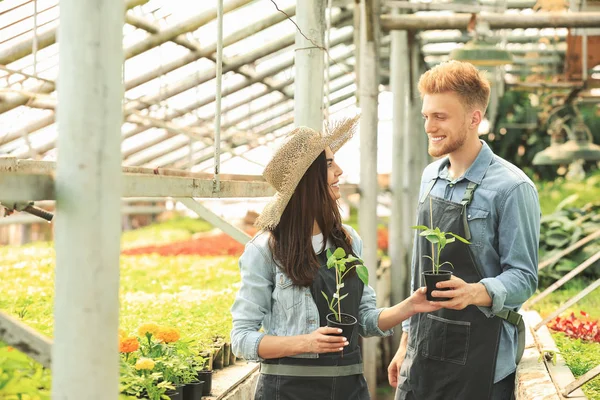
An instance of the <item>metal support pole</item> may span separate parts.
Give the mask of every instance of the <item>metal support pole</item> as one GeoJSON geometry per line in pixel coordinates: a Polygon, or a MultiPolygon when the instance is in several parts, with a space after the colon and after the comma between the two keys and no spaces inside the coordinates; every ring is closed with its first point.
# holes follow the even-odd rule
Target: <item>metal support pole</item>
{"type": "MultiPolygon", "coordinates": [[[[360,128],[360,196],[359,225],[363,243],[363,252],[362,257],[369,270],[369,283],[372,288],[377,288],[377,199],[378,192],[377,175],[377,144],[378,122],[379,68],[379,1],[361,0],[360,6],[361,14],[361,21],[360,80],[359,95],[361,111],[360,128]]],[[[376,398],[377,344],[376,339],[363,339],[364,374],[370,391],[371,398],[376,398]]]]}
{"type": "Polygon", "coordinates": [[[193,211],[212,225],[220,229],[235,240],[240,243],[245,245],[251,238],[247,233],[241,230],[213,212],[202,204],[191,198],[175,198],[174,200],[179,201],[189,209],[193,211]]]}
{"type": "Polygon", "coordinates": [[[58,112],[59,150],[56,175],[56,211],[62,216],[56,224],[56,279],[55,288],[52,398],[64,400],[109,400],[118,398],[119,382],[118,328],[119,320],[119,270],[121,207],[120,129],[123,120],[122,109],[123,87],[122,83],[124,4],[121,0],[61,0],[61,7],[58,94],[61,106],[58,112]]]}
{"type": "Polygon", "coordinates": [[[215,124],[214,149],[215,155],[214,178],[214,190],[217,194],[220,190],[219,169],[220,171],[220,152],[221,116],[222,77],[223,49],[223,0],[218,0],[217,9],[217,41],[216,64],[216,87],[215,110],[215,124]]]}
{"type": "MultiPolygon", "coordinates": [[[[408,214],[403,208],[412,209],[411,205],[406,203],[404,193],[404,177],[403,172],[406,168],[404,154],[405,147],[404,142],[410,133],[410,93],[411,89],[410,80],[410,68],[408,38],[407,32],[398,30],[390,33],[391,39],[390,80],[393,97],[393,111],[392,166],[391,179],[392,199],[390,221],[390,236],[389,244],[391,263],[391,304],[397,304],[407,297],[406,285],[407,277],[410,272],[405,245],[405,236],[409,234],[407,227],[413,220],[405,221],[403,217],[408,214]]],[[[398,348],[402,334],[402,329],[395,329],[392,348],[398,348]]]]}
{"type": "Polygon", "coordinates": [[[563,304],[556,310],[552,314],[548,315],[545,319],[537,324],[533,329],[537,331],[541,327],[545,325],[563,312],[577,302],[600,286],[600,278],[591,284],[583,290],[563,304]]]}
{"type": "Polygon", "coordinates": [[[323,95],[324,77],[322,72],[324,68],[324,56],[325,0],[297,0],[297,7],[296,12],[299,31],[296,32],[295,47],[295,80],[296,84],[295,99],[295,111],[294,120],[296,126],[305,126],[321,131],[323,122],[323,95]]]}
{"type": "MultiPolygon", "coordinates": [[[[480,17],[489,23],[491,29],[544,28],[550,27],[557,28],[582,28],[589,27],[594,28],[600,26],[600,12],[572,12],[568,13],[545,13],[523,14],[504,14],[490,13],[480,17]]],[[[455,29],[466,30],[472,14],[465,14],[439,15],[421,15],[417,14],[407,15],[382,15],[381,20],[382,30],[442,30],[455,29]]]]}

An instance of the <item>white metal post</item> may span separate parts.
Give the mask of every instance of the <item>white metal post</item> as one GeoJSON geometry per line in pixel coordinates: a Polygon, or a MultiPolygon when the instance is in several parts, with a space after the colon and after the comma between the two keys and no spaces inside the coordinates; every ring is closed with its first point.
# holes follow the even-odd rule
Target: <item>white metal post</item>
{"type": "MultiPolygon", "coordinates": [[[[378,55],[379,47],[379,1],[361,0],[361,19],[360,80],[359,95],[361,111],[360,128],[360,198],[359,221],[360,232],[363,240],[363,252],[362,257],[369,269],[369,283],[373,288],[377,288],[377,199],[378,191],[377,168],[378,97],[379,93],[379,59],[378,55]]],[[[364,372],[369,388],[371,398],[376,398],[376,349],[377,341],[373,339],[364,339],[363,346],[364,372]]]]}
{"type": "Polygon", "coordinates": [[[295,107],[294,120],[296,126],[306,126],[320,131],[322,129],[323,119],[324,55],[325,0],[297,0],[296,12],[297,22],[300,32],[296,31],[295,50],[295,107]]]}
{"type": "MultiPolygon", "coordinates": [[[[408,168],[404,153],[406,139],[410,134],[410,108],[411,104],[410,97],[411,86],[410,79],[410,63],[407,31],[396,30],[390,33],[391,39],[390,80],[393,97],[393,112],[392,165],[391,179],[392,199],[390,222],[389,246],[391,262],[391,305],[396,304],[407,297],[406,285],[407,277],[410,272],[409,260],[405,246],[406,238],[411,236],[409,229],[413,221],[404,219],[409,213],[405,210],[413,210],[412,204],[408,203],[405,194],[406,190],[405,177],[404,173],[408,168]]],[[[402,330],[398,328],[394,334],[393,347],[395,350],[399,346],[402,330]]]]}
{"type": "Polygon", "coordinates": [[[60,106],[58,112],[58,155],[56,181],[57,212],[61,217],[56,223],[56,281],[53,362],[52,398],[64,400],[104,400],[117,399],[119,380],[118,330],[119,316],[119,275],[121,184],[120,148],[121,136],[123,87],[122,83],[124,4],[121,0],[61,0],[58,98],[60,106]]]}

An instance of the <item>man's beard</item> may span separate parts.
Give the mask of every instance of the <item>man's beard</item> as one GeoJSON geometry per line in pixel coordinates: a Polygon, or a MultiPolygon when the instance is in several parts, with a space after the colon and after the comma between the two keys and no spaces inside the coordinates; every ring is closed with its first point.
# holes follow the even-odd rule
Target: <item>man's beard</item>
{"type": "Polygon", "coordinates": [[[428,151],[429,155],[433,157],[441,157],[451,153],[457,150],[462,147],[466,140],[467,136],[467,127],[465,126],[458,132],[462,132],[462,134],[458,133],[452,133],[452,135],[446,135],[445,139],[442,140],[441,146],[432,146],[432,142],[430,138],[429,141],[428,151]]]}

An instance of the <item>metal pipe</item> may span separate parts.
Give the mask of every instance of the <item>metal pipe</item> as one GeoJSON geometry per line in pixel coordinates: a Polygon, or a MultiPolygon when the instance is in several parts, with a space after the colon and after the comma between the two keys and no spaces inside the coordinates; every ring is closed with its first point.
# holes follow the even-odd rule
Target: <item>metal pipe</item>
{"type": "Polygon", "coordinates": [[[324,68],[324,54],[325,0],[304,0],[297,2],[297,23],[299,28],[295,35],[295,75],[296,89],[294,98],[295,106],[294,118],[296,126],[306,126],[321,131],[323,124],[323,91],[324,77],[322,72],[324,68]]]}
{"type": "MultiPolygon", "coordinates": [[[[596,27],[600,26],[600,12],[573,12],[571,13],[558,13],[512,14],[492,14],[480,15],[479,19],[487,21],[491,29],[542,28],[573,28],[596,27]]],[[[388,14],[381,16],[382,30],[409,30],[413,31],[420,30],[466,29],[472,14],[434,15],[394,15],[388,14]]]]}
{"type": "MultiPolygon", "coordinates": [[[[119,308],[119,268],[121,217],[120,129],[123,120],[122,109],[123,88],[122,83],[124,9],[122,0],[61,0],[61,21],[58,33],[60,37],[58,95],[61,107],[58,113],[59,145],[61,149],[56,166],[56,210],[62,217],[55,230],[56,264],[54,321],[54,344],[52,350],[52,398],[63,399],[117,400],[119,391],[119,363],[118,342],[119,308]]],[[[21,177],[23,186],[28,183],[25,176],[21,177]]]]}
{"type": "MultiPolygon", "coordinates": [[[[377,182],[377,143],[378,121],[379,69],[379,54],[380,34],[379,23],[380,5],[379,0],[361,0],[360,7],[361,14],[360,72],[359,102],[361,107],[360,126],[360,205],[358,214],[360,231],[363,241],[363,252],[362,257],[369,272],[369,285],[377,288],[377,200],[379,188],[377,182]]],[[[377,342],[373,339],[363,339],[364,374],[368,385],[371,398],[376,398],[376,377],[377,373],[376,352],[377,342]]]]}
{"type": "MultiPolygon", "coordinates": [[[[390,230],[389,243],[389,252],[391,260],[391,279],[394,283],[391,287],[391,293],[390,304],[396,304],[408,297],[406,292],[407,272],[407,257],[405,244],[406,227],[404,221],[405,208],[413,209],[404,197],[404,170],[407,166],[405,164],[404,150],[407,146],[405,142],[410,134],[411,104],[410,99],[410,66],[408,40],[407,31],[391,31],[390,83],[393,95],[392,150],[391,190],[392,196],[391,213],[389,223],[390,230]]],[[[394,333],[392,349],[398,348],[402,334],[402,329],[397,328],[394,333]]],[[[398,14],[397,10],[391,11],[398,14]]]]}
{"type": "Polygon", "coordinates": [[[223,0],[218,0],[217,9],[217,37],[216,70],[216,86],[215,109],[214,151],[214,160],[215,158],[214,175],[214,190],[217,194],[220,190],[219,169],[220,171],[220,149],[221,141],[220,137],[221,133],[221,98],[223,63],[223,0]]]}

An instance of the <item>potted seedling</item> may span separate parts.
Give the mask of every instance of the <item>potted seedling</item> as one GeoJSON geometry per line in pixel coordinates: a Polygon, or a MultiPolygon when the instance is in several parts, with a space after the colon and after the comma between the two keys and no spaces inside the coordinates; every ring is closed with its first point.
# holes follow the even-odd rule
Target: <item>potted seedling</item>
{"type": "MultiPolygon", "coordinates": [[[[442,252],[446,245],[455,242],[456,239],[466,244],[471,244],[468,240],[454,233],[441,231],[438,227],[432,228],[422,225],[412,227],[411,228],[423,231],[418,234],[424,237],[432,244],[432,256],[424,255],[423,257],[429,258],[432,262],[432,270],[422,272],[426,283],[427,291],[427,299],[431,301],[445,301],[450,299],[442,297],[432,297],[431,292],[436,289],[436,283],[443,281],[450,280],[452,275],[452,271],[439,269],[446,264],[454,268],[451,262],[447,261],[440,263],[440,257],[442,252]]],[[[447,289],[437,289],[440,290],[449,290],[447,289]]]]}
{"type": "Polygon", "coordinates": [[[365,285],[368,285],[368,270],[363,264],[362,260],[352,255],[347,255],[343,248],[338,248],[333,252],[327,249],[327,265],[328,269],[335,268],[336,278],[336,291],[332,294],[331,301],[326,293],[322,292],[332,313],[328,314],[326,317],[328,327],[334,327],[342,329],[342,335],[350,340],[354,327],[357,322],[356,317],[342,312],[340,302],[347,297],[349,293],[342,294],[341,290],[344,286],[344,277],[354,268],[357,275],[365,285]]]}

